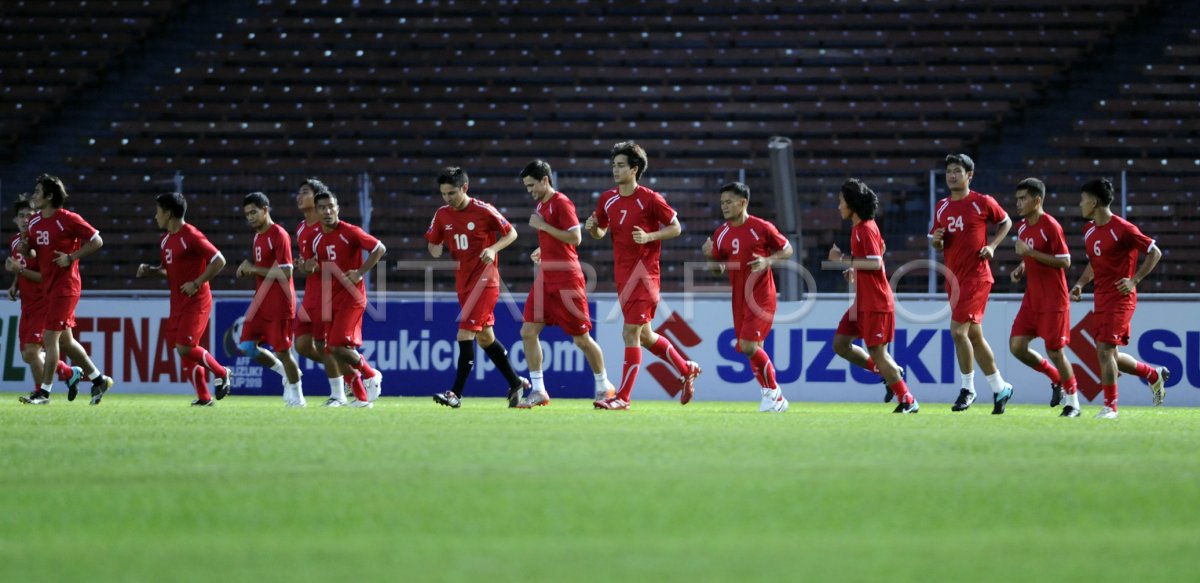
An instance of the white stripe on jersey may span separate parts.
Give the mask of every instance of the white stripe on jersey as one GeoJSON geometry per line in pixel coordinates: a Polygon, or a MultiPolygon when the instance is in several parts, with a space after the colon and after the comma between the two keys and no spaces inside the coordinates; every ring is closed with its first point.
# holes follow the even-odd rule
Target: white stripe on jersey
{"type": "Polygon", "coordinates": [[[726,224],[722,226],[718,233],[718,236],[716,242],[715,247],[719,249],[724,237],[729,231],[731,227],[727,222],[726,224]]]}
{"type": "Polygon", "coordinates": [[[1087,231],[1086,230],[1084,237],[1085,241],[1092,235],[1096,228],[1093,224],[1087,231]]]}
{"type": "Polygon", "coordinates": [[[760,241],[761,239],[753,228],[752,229],[751,227],[750,232],[755,239],[756,241],[760,241]]]}
{"type": "Polygon", "coordinates": [[[936,211],[935,219],[940,221],[942,213],[946,210],[950,202],[949,199],[943,199],[936,211]]]}
{"type": "Polygon", "coordinates": [[[982,210],[979,207],[975,202],[970,203],[972,204],[972,205],[975,209],[978,215],[979,214],[983,214],[982,210]]]}
{"type": "Polygon", "coordinates": [[[1043,239],[1044,241],[1048,242],[1049,239],[1048,238],[1044,231],[1040,231],[1039,233],[1043,239]]]}

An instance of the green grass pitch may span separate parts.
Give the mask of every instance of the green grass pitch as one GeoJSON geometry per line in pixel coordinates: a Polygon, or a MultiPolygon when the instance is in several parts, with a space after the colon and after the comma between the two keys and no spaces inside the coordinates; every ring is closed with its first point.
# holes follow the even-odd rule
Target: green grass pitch
{"type": "Polygon", "coordinates": [[[459,411],[437,407],[429,398],[383,398],[374,410],[322,409],[318,395],[306,410],[286,410],[279,399],[233,396],[210,409],[190,408],[188,397],[111,395],[97,408],[56,395],[49,407],[20,406],[15,393],[0,395],[4,510],[0,511],[0,579],[7,581],[621,581],[797,580],[814,581],[1171,581],[1195,579],[1200,544],[1200,409],[1126,407],[1117,422],[1091,419],[1098,406],[1086,405],[1083,419],[1060,419],[1049,407],[1013,406],[1004,417],[993,417],[986,402],[957,415],[944,404],[927,403],[917,416],[895,416],[885,404],[809,404],[797,398],[783,415],[758,414],[756,403],[636,402],[631,412],[593,411],[589,402],[562,400],[533,411],[507,410],[499,399],[467,399],[459,411]]]}

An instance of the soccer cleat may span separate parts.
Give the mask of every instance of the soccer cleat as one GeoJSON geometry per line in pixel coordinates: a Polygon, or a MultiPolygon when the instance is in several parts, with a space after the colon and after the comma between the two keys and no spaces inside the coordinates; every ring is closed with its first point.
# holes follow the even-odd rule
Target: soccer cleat
{"type": "Polygon", "coordinates": [[[769,389],[763,388],[759,412],[783,412],[787,410],[789,405],[787,400],[783,396],[781,389],[769,389]]]}
{"type": "MultiPolygon", "coordinates": [[[[883,401],[885,403],[890,403],[894,396],[894,393],[887,383],[886,379],[881,377],[881,382],[885,388],[885,393],[883,401]]],[[[906,380],[906,370],[903,366],[899,368],[901,380],[906,380]]]]}
{"type": "Polygon", "coordinates": [[[919,412],[919,404],[915,398],[910,393],[908,402],[899,403],[892,413],[903,414],[915,414],[919,412]]]}
{"type": "Polygon", "coordinates": [[[373,403],[370,401],[360,401],[356,400],[348,405],[349,407],[354,408],[373,408],[373,403]]]}
{"type": "Polygon", "coordinates": [[[1097,419],[1118,419],[1118,412],[1113,408],[1108,406],[1104,406],[1101,410],[1095,417],[1097,419]]]}
{"type": "Polygon", "coordinates": [[[216,400],[221,400],[230,393],[232,386],[232,370],[227,367],[225,376],[215,377],[214,382],[215,396],[216,400]]]}
{"type": "Polygon", "coordinates": [[[436,403],[453,408],[459,408],[461,405],[461,398],[452,391],[446,391],[444,392],[433,395],[433,399],[436,403]]]}
{"type": "Polygon", "coordinates": [[[515,408],[522,409],[531,409],[538,406],[546,406],[550,404],[551,399],[547,392],[543,391],[531,391],[528,396],[523,399],[522,398],[515,408]]]}
{"type": "Polygon", "coordinates": [[[680,396],[680,401],[681,405],[685,405],[689,403],[694,396],[695,390],[695,381],[702,371],[700,365],[693,361],[687,361],[687,372],[683,377],[683,387],[680,396]]]}
{"type": "Polygon", "coordinates": [[[347,400],[344,398],[340,399],[335,397],[329,397],[323,404],[324,407],[342,407],[347,405],[347,400]]]}
{"type": "Polygon", "coordinates": [[[1063,387],[1061,383],[1052,383],[1051,386],[1052,394],[1049,406],[1052,407],[1058,407],[1063,401],[1065,395],[1063,387]]]}
{"type": "Polygon", "coordinates": [[[952,407],[952,411],[963,411],[969,408],[974,401],[976,396],[974,392],[964,388],[960,390],[960,393],[952,407]]]}
{"type": "Polygon", "coordinates": [[[1158,374],[1158,378],[1156,382],[1150,384],[1150,389],[1152,392],[1152,404],[1155,406],[1161,406],[1165,397],[1165,383],[1169,379],[1170,371],[1165,367],[1158,367],[1156,370],[1158,374]]]}
{"type": "Polygon", "coordinates": [[[629,403],[624,400],[617,397],[613,397],[602,401],[594,401],[594,408],[604,410],[629,410],[629,403]]]}
{"type": "Polygon", "coordinates": [[[289,402],[286,406],[290,408],[306,408],[306,400],[302,394],[298,394],[297,398],[291,402],[289,402]]]}
{"type": "Polygon", "coordinates": [[[518,408],[522,400],[521,395],[532,386],[531,382],[526,377],[519,377],[519,382],[517,386],[510,388],[507,394],[508,408],[518,408]]]}
{"type": "Polygon", "coordinates": [[[73,365],[71,368],[72,373],[66,382],[68,390],[67,396],[69,401],[74,401],[78,393],[78,385],[83,377],[81,368],[73,365]]]}
{"type": "Polygon", "coordinates": [[[1080,410],[1070,405],[1065,405],[1059,417],[1080,417],[1080,410]]]}
{"type": "Polygon", "coordinates": [[[381,394],[382,388],[382,373],[377,370],[375,375],[368,379],[363,379],[363,384],[368,398],[368,402],[373,402],[378,399],[381,394]]]}
{"type": "Polygon", "coordinates": [[[33,405],[47,405],[50,401],[50,393],[39,388],[34,390],[27,396],[18,397],[21,403],[33,405]]]}
{"type": "Polygon", "coordinates": [[[191,406],[200,407],[212,407],[215,403],[210,399],[201,400],[203,399],[197,399],[191,402],[191,406]]]}
{"type": "Polygon", "coordinates": [[[294,390],[289,384],[285,383],[283,389],[283,399],[286,407],[292,407],[295,401],[294,390]]]}
{"type": "Polygon", "coordinates": [[[1004,414],[1006,405],[1013,395],[1013,386],[1010,384],[1006,384],[1005,388],[999,392],[994,394],[994,407],[992,413],[994,415],[999,415],[1004,414]]]}
{"type": "Polygon", "coordinates": [[[112,378],[106,375],[102,375],[92,381],[91,397],[90,404],[93,405],[98,405],[107,391],[113,386],[114,382],[112,378]]]}
{"type": "Polygon", "coordinates": [[[616,393],[616,388],[611,382],[606,379],[604,388],[597,388],[595,391],[594,401],[602,401],[614,397],[616,393]]]}

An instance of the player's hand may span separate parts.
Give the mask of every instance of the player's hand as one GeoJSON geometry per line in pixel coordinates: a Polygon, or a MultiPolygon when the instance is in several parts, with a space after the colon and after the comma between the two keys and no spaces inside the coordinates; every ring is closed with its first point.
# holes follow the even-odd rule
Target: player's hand
{"type": "Polygon", "coordinates": [[[833,261],[840,261],[844,259],[844,254],[835,242],[832,246],[828,254],[828,260],[833,261]]]}
{"type": "Polygon", "coordinates": [[[486,264],[490,264],[495,262],[496,258],[496,252],[489,247],[485,247],[480,255],[480,259],[482,263],[486,264]]]}
{"type": "Polygon", "coordinates": [[[56,251],[56,256],[53,261],[56,265],[62,268],[66,268],[70,266],[73,262],[69,255],[60,251],[56,251]]]}
{"type": "Polygon", "coordinates": [[[1120,292],[1124,295],[1129,295],[1136,290],[1136,282],[1130,278],[1124,278],[1115,283],[1115,285],[1120,292]]]}
{"type": "Polygon", "coordinates": [[[181,286],[181,291],[186,295],[190,297],[194,296],[199,290],[199,286],[193,281],[188,281],[181,286]]]}
{"type": "Polygon", "coordinates": [[[944,248],[944,242],[945,228],[937,228],[933,233],[931,239],[931,243],[934,248],[940,250],[944,248]]]}
{"type": "Polygon", "coordinates": [[[598,225],[598,220],[595,215],[595,213],[592,213],[585,222],[585,228],[589,231],[595,231],[598,225]]]}
{"type": "Polygon", "coordinates": [[[5,262],[5,268],[7,272],[13,273],[17,273],[21,271],[22,267],[19,261],[12,257],[8,257],[5,262]]]}
{"type": "Polygon", "coordinates": [[[1016,240],[1015,247],[1016,253],[1020,256],[1025,256],[1033,248],[1019,238],[1016,240]]]}
{"type": "Polygon", "coordinates": [[[645,244],[651,242],[650,235],[645,232],[641,227],[634,227],[632,235],[633,241],[638,244],[645,244]]]}
{"type": "Polygon", "coordinates": [[[1010,277],[1011,281],[1015,283],[1019,281],[1024,275],[1025,271],[1025,267],[1023,263],[1020,264],[1011,272],[1010,277]]]}
{"type": "Polygon", "coordinates": [[[856,280],[855,269],[847,269],[843,271],[843,276],[846,281],[851,284],[854,284],[856,280]]]}
{"type": "Polygon", "coordinates": [[[771,258],[754,254],[752,259],[748,264],[750,268],[751,272],[756,272],[769,269],[773,262],[771,258]]]}
{"type": "Polygon", "coordinates": [[[236,273],[236,277],[246,277],[251,276],[254,274],[250,271],[253,267],[253,263],[248,260],[243,260],[239,266],[236,273]]]}
{"type": "Polygon", "coordinates": [[[994,255],[994,250],[989,244],[979,250],[978,257],[981,259],[991,259],[994,255]]]}
{"type": "Polygon", "coordinates": [[[345,279],[352,285],[356,285],[363,280],[363,274],[359,270],[355,269],[345,273],[345,279]]]}
{"type": "Polygon", "coordinates": [[[1072,287],[1070,291],[1070,299],[1073,301],[1080,301],[1082,298],[1082,287],[1077,285],[1072,287]]]}
{"type": "Polygon", "coordinates": [[[537,213],[533,213],[530,217],[529,221],[529,225],[535,229],[539,230],[543,230],[548,224],[545,220],[541,215],[537,213]]]}
{"type": "Polygon", "coordinates": [[[141,278],[145,277],[150,274],[153,267],[148,264],[142,263],[137,267],[136,277],[141,278]]]}
{"type": "Polygon", "coordinates": [[[709,258],[713,258],[713,250],[714,244],[711,237],[708,237],[702,247],[702,253],[705,257],[709,258]]]}
{"type": "Polygon", "coordinates": [[[540,264],[541,260],[541,251],[540,247],[534,250],[530,255],[531,261],[535,264],[540,264]]]}
{"type": "Polygon", "coordinates": [[[8,296],[11,301],[17,301],[19,294],[18,289],[14,281],[14,285],[8,288],[8,296]]]}

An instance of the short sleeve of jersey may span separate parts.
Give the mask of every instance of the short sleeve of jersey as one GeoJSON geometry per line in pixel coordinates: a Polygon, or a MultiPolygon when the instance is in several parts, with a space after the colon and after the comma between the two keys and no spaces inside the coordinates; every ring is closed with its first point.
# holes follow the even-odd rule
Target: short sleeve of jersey
{"type": "Polygon", "coordinates": [[[499,211],[491,207],[486,207],[488,212],[486,213],[487,219],[487,225],[489,229],[500,232],[503,236],[514,230],[510,222],[499,213],[499,211]]]}
{"type": "Polygon", "coordinates": [[[435,214],[425,235],[426,240],[430,243],[436,245],[441,245],[444,240],[444,227],[442,221],[442,211],[439,209],[435,214]]]}
{"type": "Polygon", "coordinates": [[[1154,245],[1155,241],[1141,232],[1139,228],[1132,223],[1126,222],[1124,231],[1120,237],[1131,247],[1143,253],[1148,252],[1149,248],[1154,245]]]}
{"type": "Polygon", "coordinates": [[[1007,214],[994,197],[989,196],[985,196],[986,206],[986,215],[989,223],[994,224],[1001,222],[1007,217],[1007,214]]]}
{"type": "Polygon", "coordinates": [[[1050,253],[1056,256],[1069,256],[1070,252],[1066,242],[1065,235],[1060,224],[1056,222],[1051,225],[1050,232],[1050,253]]]}
{"type": "Polygon", "coordinates": [[[575,207],[573,203],[564,195],[555,197],[550,218],[547,223],[561,230],[567,231],[580,226],[575,207]]]}
{"type": "Polygon", "coordinates": [[[652,204],[654,219],[661,225],[665,226],[670,224],[676,219],[676,211],[669,205],[661,194],[655,193],[652,204]]]}
{"type": "Polygon", "coordinates": [[[777,228],[773,223],[764,221],[767,230],[766,237],[769,249],[773,251],[779,251],[788,247],[790,243],[787,239],[777,228]]]}
{"type": "Polygon", "coordinates": [[[364,231],[360,228],[357,228],[353,231],[356,242],[360,248],[369,252],[373,251],[379,246],[380,242],[377,238],[364,231]]]}
{"type": "Polygon", "coordinates": [[[714,259],[725,260],[726,258],[721,249],[718,243],[721,231],[728,228],[728,224],[724,224],[712,233],[710,238],[713,242],[712,254],[714,259]]]}
{"type": "Polygon", "coordinates": [[[217,249],[203,234],[196,230],[191,237],[193,246],[198,257],[203,258],[206,262],[212,260],[219,252],[217,249]]]}
{"type": "Polygon", "coordinates": [[[98,231],[83,219],[80,215],[72,213],[63,217],[67,219],[63,226],[65,232],[85,242],[91,239],[98,231]]]}
{"type": "Polygon", "coordinates": [[[944,227],[940,219],[940,211],[948,202],[944,199],[938,201],[934,208],[935,208],[935,216],[931,227],[928,233],[929,235],[933,235],[936,230],[944,227]]]}
{"type": "Polygon", "coordinates": [[[291,246],[285,230],[281,228],[273,229],[271,242],[274,249],[274,260],[278,265],[283,266],[292,265],[292,255],[291,246]]]}

